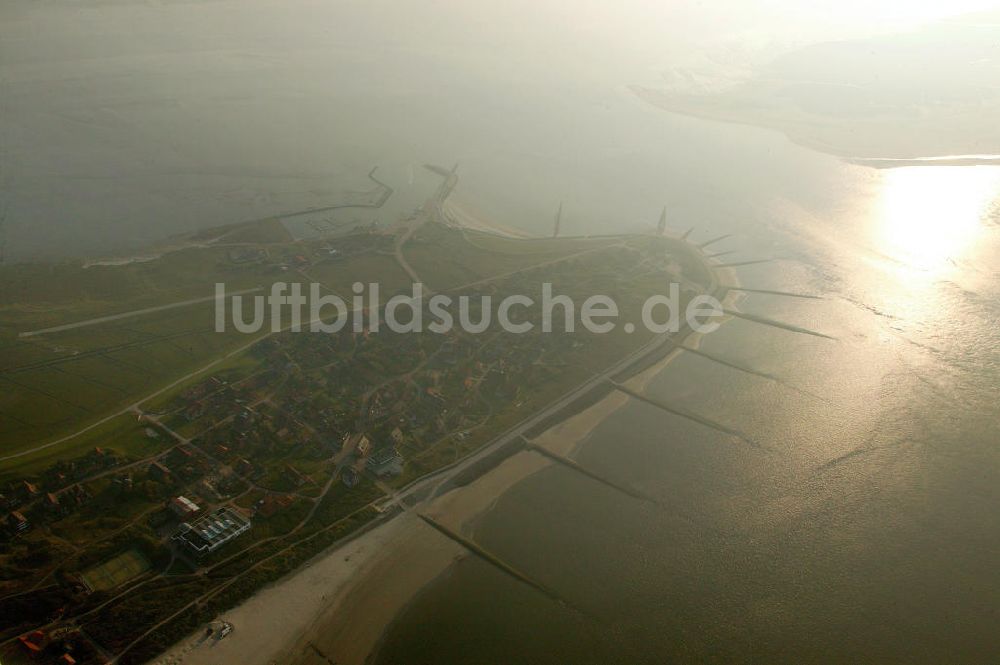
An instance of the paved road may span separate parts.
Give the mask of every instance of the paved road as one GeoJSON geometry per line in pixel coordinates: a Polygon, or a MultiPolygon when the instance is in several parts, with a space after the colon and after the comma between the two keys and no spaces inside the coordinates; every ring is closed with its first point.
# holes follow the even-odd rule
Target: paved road
{"type": "Polygon", "coordinates": [[[584,396],[633,364],[644,355],[658,346],[668,344],[670,340],[661,336],[651,341],[608,369],[598,374],[538,412],[530,416],[496,438],[490,443],[455,463],[417,480],[396,492],[387,500],[377,507],[384,512],[406,498],[426,492],[426,500],[435,497],[442,486],[459,473],[517,439],[525,435],[527,431],[584,396]]]}
{"type": "MultiPolygon", "coordinates": [[[[417,222],[407,227],[404,233],[397,237],[394,248],[394,255],[397,262],[408,275],[414,283],[423,283],[419,276],[405,258],[402,251],[403,247],[414,233],[426,223],[432,219],[443,220],[442,205],[458,182],[457,176],[452,172],[439,187],[434,196],[425,206],[425,212],[419,218],[417,222]]],[[[424,289],[429,295],[435,292],[425,283],[424,289]]]]}
{"type": "MultiPolygon", "coordinates": [[[[176,302],[164,305],[134,310],[118,314],[95,318],[74,323],[57,326],[38,330],[19,333],[18,338],[24,338],[70,330],[78,328],[101,324],[176,308],[188,306],[218,299],[216,295],[176,302]]],[[[256,292],[263,290],[263,286],[224,294],[226,297],[256,292]]]]}
{"type": "Polygon", "coordinates": [[[137,412],[141,404],[160,395],[194,377],[245,351],[263,339],[276,333],[272,332],[256,338],[232,350],[199,368],[188,373],[172,382],[115,412],[72,433],[41,445],[12,454],[0,457],[0,462],[23,457],[60,444],[81,435],[102,425],[122,415],[137,412]]]}

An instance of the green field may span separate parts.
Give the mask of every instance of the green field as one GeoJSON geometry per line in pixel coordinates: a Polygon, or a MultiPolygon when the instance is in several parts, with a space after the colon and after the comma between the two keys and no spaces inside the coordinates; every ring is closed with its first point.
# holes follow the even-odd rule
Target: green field
{"type": "Polygon", "coordinates": [[[564,240],[538,239],[508,239],[484,234],[462,233],[437,225],[429,225],[420,230],[410,241],[406,249],[407,260],[432,289],[445,290],[552,261],[574,254],[608,245],[609,239],[574,239],[564,240]]]}
{"type": "MultiPolygon", "coordinates": [[[[146,264],[100,268],[100,275],[67,267],[53,269],[65,288],[49,283],[38,301],[20,284],[21,300],[0,298],[0,467],[0,484],[21,496],[32,525],[0,552],[0,614],[19,617],[18,631],[49,622],[54,608],[71,607],[67,618],[90,607],[73,587],[78,576],[93,591],[115,590],[149,571],[175,571],[166,535],[176,528],[176,518],[166,506],[168,498],[184,494],[205,505],[232,503],[254,514],[254,529],[203,559],[204,575],[158,574],[81,617],[89,638],[130,663],[145,662],[183,634],[376,517],[384,486],[367,477],[349,490],[335,476],[345,460],[339,446],[362,428],[376,441],[396,436],[406,463],[404,474],[387,482],[397,487],[463,457],[606,368],[653,335],[646,331],[512,336],[493,328],[480,337],[458,331],[444,335],[343,330],[335,335],[215,333],[213,303],[199,303],[26,338],[17,332],[73,321],[203,296],[211,280],[268,288],[272,282],[317,282],[344,298],[354,282],[379,282],[383,301],[411,284],[391,235],[360,234],[334,241],[270,244],[268,261],[246,266],[215,246],[146,264]],[[138,635],[196,599],[200,602],[132,647],[138,635]],[[194,271],[172,284],[157,284],[185,266],[194,271]]],[[[636,238],[510,239],[461,231],[430,222],[411,235],[403,259],[434,290],[501,295],[539,288],[543,281],[579,301],[594,293],[609,294],[620,304],[622,320],[635,321],[644,295],[661,291],[667,255],[680,262],[665,239],[636,238]]],[[[12,273],[0,271],[0,288],[12,273]]]]}
{"type": "Polygon", "coordinates": [[[138,576],[150,569],[151,565],[140,553],[134,550],[128,550],[110,560],[92,568],[81,574],[81,578],[91,591],[101,591],[113,589],[138,576]]]}
{"type": "MultiPolygon", "coordinates": [[[[254,339],[230,329],[224,334],[214,332],[214,302],[205,302],[32,337],[18,337],[17,333],[211,295],[213,282],[224,281],[229,291],[256,285],[266,290],[275,281],[315,281],[346,299],[354,282],[379,282],[383,301],[395,293],[409,289],[410,279],[392,255],[392,239],[384,236],[361,236],[336,241],[348,254],[331,261],[320,242],[274,243],[265,246],[269,260],[249,265],[232,261],[227,248],[216,246],[179,250],[148,262],[86,268],[75,264],[34,265],[0,268],[0,459],[0,480],[13,480],[40,470],[60,459],[73,458],[95,447],[113,448],[132,460],[157,452],[162,443],[145,439],[131,412],[101,422],[158,392],[141,406],[155,410],[166,408],[176,394],[205,378],[199,373],[171,388],[179,378],[205,368],[215,373],[227,367],[253,368],[245,355],[228,355],[254,339]],[[300,255],[309,256],[309,265],[301,268],[281,269],[300,255]],[[60,439],[97,423],[101,424],[64,441],[60,439]]],[[[623,241],[614,238],[512,239],[428,224],[416,231],[406,246],[406,259],[432,289],[445,290],[584,253],[611,251],[623,241]]],[[[617,332],[600,343],[616,349],[622,342],[617,332]]],[[[566,262],[545,269],[557,273],[573,269],[566,262]]],[[[226,229],[230,237],[240,229],[226,229]]]]}
{"type": "MultiPolygon", "coordinates": [[[[19,333],[212,295],[214,282],[225,282],[229,291],[255,287],[267,288],[275,281],[315,281],[346,299],[354,282],[379,282],[383,301],[394,294],[409,291],[410,279],[391,254],[390,238],[338,240],[339,246],[368,242],[372,247],[334,261],[326,259],[318,248],[321,243],[279,243],[281,236],[249,225],[247,233],[270,239],[268,261],[249,265],[232,262],[224,245],[170,252],[155,260],[124,265],[84,267],[78,264],[28,265],[0,269],[0,457],[21,453],[102,420],[252,340],[230,328],[225,334],[214,333],[214,302],[205,302],[33,337],[18,337],[19,333]],[[301,270],[280,270],[280,264],[300,255],[314,257],[309,266],[301,270]]],[[[406,248],[407,259],[431,288],[443,290],[546,262],[610,243],[609,239],[519,240],[457,231],[431,223],[415,234],[406,248]]],[[[72,440],[38,452],[37,458],[51,462],[58,451],[81,451],[80,441],[72,440]]],[[[2,477],[36,467],[30,457],[4,460],[2,477]]],[[[112,446],[114,442],[83,436],[89,446],[112,446]]],[[[226,229],[227,240],[243,230],[226,229]]]]}

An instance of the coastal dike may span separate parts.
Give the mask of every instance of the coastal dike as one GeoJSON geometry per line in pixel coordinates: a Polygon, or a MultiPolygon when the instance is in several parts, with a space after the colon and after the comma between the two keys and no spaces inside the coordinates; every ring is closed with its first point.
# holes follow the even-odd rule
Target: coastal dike
{"type": "MultiPolygon", "coordinates": [[[[656,504],[655,498],[573,461],[572,452],[596,425],[633,398],[614,385],[632,379],[629,384],[640,393],[657,367],[681,351],[683,342],[695,347],[697,334],[686,327],[676,334],[655,338],[597,376],[570,391],[561,399],[506,431],[468,457],[402,489],[408,505],[384,528],[401,530],[394,547],[365,564],[364,574],[319,610],[308,628],[288,643],[279,661],[297,665],[318,665],[325,662],[316,651],[343,665],[359,665],[370,662],[391,625],[427,584],[445,574],[458,558],[476,557],[512,579],[561,604],[566,602],[543,581],[528,576],[475,541],[475,524],[508,489],[526,477],[556,464],[635,500],[656,504]]],[[[706,292],[720,299],[731,299],[730,287],[721,285],[712,262],[692,242],[678,242],[690,263],[696,262],[705,281],[706,292]]]]}
{"type": "MultiPolygon", "coordinates": [[[[655,501],[632,488],[574,463],[569,454],[581,439],[575,423],[599,420],[632,398],[614,386],[645,373],[682,351],[683,342],[698,335],[686,327],[677,333],[655,337],[610,366],[496,436],[466,456],[394,490],[375,507],[380,513],[372,523],[326,548],[286,577],[259,590],[255,595],[218,617],[235,625],[233,636],[215,644],[211,650],[197,647],[198,634],[190,636],[153,662],[163,665],[267,665],[271,662],[309,664],[328,662],[361,663],[376,649],[387,627],[419,591],[460,558],[475,556],[516,580],[552,598],[545,581],[533,579],[481,547],[469,533],[474,523],[513,483],[555,463],[641,501],[655,501]],[[283,626],[284,638],[265,640],[268,622],[283,626]]],[[[670,253],[685,269],[683,274],[691,289],[725,299],[731,288],[720,284],[713,261],[692,240],[671,238],[670,253]]],[[[454,178],[448,178],[438,194],[447,193],[454,185],[454,178]]]]}
{"type": "MultiPolygon", "coordinates": [[[[678,355],[695,332],[685,326],[675,333],[655,336],[578,385],[566,388],[559,396],[457,460],[393,489],[382,487],[388,494],[372,503],[372,521],[326,546],[283,578],[262,587],[240,604],[219,614],[217,619],[231,622],[235,629],[233,637],[216,643],[211,651],[197,646],[200,633],[181,641],[153,662],[164,665],[267,664],[280,655],[278,662],[320,662],[327,657],[339,662],[362,662],[401,607],[424,584],[444,571],[457,557],[476,556],[542,592],[536,582],[505,567],[507,562],[491,559],[488,550],[479,550],[461,526],[487,508],[504,490],[503,483],[556,463],[635,498],[656,502],[631,488],[574,464],[563,447],[545,433],[602,404],[624,405],[630,397],[615,387],[678,355]],[[259,642],[256,627],[262,627],[258,614],[287,626],[283,645],[259,642]],[[340,622],[345,609],[357,606],[357,614],[369,617],[367,628],[346,625],[330,633],[319,629],[340,622]],[[406,579],[389,590],[373,590],[370,585],[400,566],[411,570],[406,579]],[[367,610],[370,594],[393,596],[391,601],[367,610]],[[365,640],[351,636],[360,629],[374,641],[365,648],[365,640]],[[285,607],[280,613],[266,606],[285,607]]],[[[718,263],[687,235],[664,238],[665,250],[680,271],[676,278],[688,293],[707,294],[724,301],[733,288],[720,284],[718,263]]],[[[459,181],[454,169],[440,172],[443,180],[423,209],[425,215],[396,238],[393,254],[403,270],[421,282],[403,254],[403,244],[427,222],[444,218],[443,206],[459,181]]],[[[566,236],[546,242],[578,241],[595,236],[566,236]]],[[[625,241],[646,238],[639,234],[609,236],[625,241]]]]}
{"type": "MultiPolygon", "coordinates": [[[[558,400],[500,434],[471,455],[415,481],[400,491],[415,503],[430,500],[457,488],[466,486],[498,466],[506,460],[524,450],[523,439],[533,439],[551,428],[598,403],[612,392],[619,390],[616,386],[662,362],[673,354],[684,350],[683,343],[695,333],[685,322],[678,332],[655,338],[602,373],[566,393],[571,399],[558,400]]],[[[686,239],[679,239],[676,248],[686,253],[690,263],[697,265],[706,286],[705,292],[723,303],[735,287],[722,285],[716,274],[716,268],[705,254],[702,247],[686,239]]]]}
{"type": "MultiPolygon", "coordinates": [[[[620,390],[619,385],[659,364],[673,354],[684,350],[684,342],[695,333],[685,322],[677,333],[660,336],[647,343],[602,373],[566,393],[571,399],[558,400],[505,431],[471,455],[414,482],[402,491],[424,484],[431,485],[424,490],[413,491],[409,496],[413,504],[432,500],[455,489],[468,486],[509,459],[525,450],[525,441],[534,439],[552,428],[595,405],[613,393],[620,390]],[[444,482],[430,483],[434,479],[442,477],[444,482]]],[[[705,292],[722,302],[732,293],[734,287],[721,285],[716,273],[716,268],[705,253],[702,246],[681,237],[673,248],[687,254],[688,263],[698,266],[699,277],[704,280],[705,292]]]]}

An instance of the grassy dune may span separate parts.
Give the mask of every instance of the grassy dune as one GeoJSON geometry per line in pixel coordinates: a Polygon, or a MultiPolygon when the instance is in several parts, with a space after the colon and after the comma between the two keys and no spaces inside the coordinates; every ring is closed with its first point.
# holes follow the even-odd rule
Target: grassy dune
{"type": "MultiPolygon", "coordinates": [[[[320,282],[326,291],[348,297],[352,283],[379,282],[383,301],[396,293],[409,292],[410,280],[391,254],[391,239],[384,238],[380,248],[332,260],[318,242],[282,243],[283,237],[254,228],[227,228],[218,237],[227,242],[237,237],[243,250],[252,239],[268,243],[249,246],[268,250],[268,260],[245,264],[233,261],[227,246],[192,247],[166,253],[154,260],[121,265],[39,264],[0,267],[0,456],[16,454],[59,438],[101,420],[250,341],[247,336],[233,331],[214,333],[214,303],[206,302],[34,337],[18,338],[21,332],[68,324],[212,295],[215,282],[224,282],[230,292],[255,287],[267,288],[275,281],[320,282]],[[311,264],[296,270],[294,257],[308,255],[311,264]]],[[[474,232],[464,233],[430,223],[413,236],[406,248],[406,258],[432,289],[444,290],[536,265],[609,244],[609,239],[525,240],[507,239],[474,232]]],[[[119,429],[117,419],[76,438],[0,464],[0,478],[10,478],[46,466],[63,454],[71,457],[96,445],[136,449],[136,442],[119,429]]]]}

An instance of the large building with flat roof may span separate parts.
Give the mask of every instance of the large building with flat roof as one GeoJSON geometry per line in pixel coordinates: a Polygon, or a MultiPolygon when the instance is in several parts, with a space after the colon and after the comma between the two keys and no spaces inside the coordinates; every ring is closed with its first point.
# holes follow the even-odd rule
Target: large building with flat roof
{"type": "Polygon", "coordinates": [[[184,522],[172,538],[176,542],[185,545],[197,555],[202,556],[215,550],[250,529],[251,523],[249,519],[234,509],[226,506],[218,509],[190,523],[184,522]]]}
{"type": "Polygon", "coordinates": [[[170,508],[178,517],[185,518],[189,517],[199,511],[199,506],[188,498],[183,496],[177,496],[170,500],[170,508]]]}
{"type": "Polygon", "coordinates": [[[403,470],[403,457],[394,446],[384,446],[377,449],[368,457],[366,462],[368,469],[374,473],[379,478],[391,475],[400,475],[403,470]]]}

